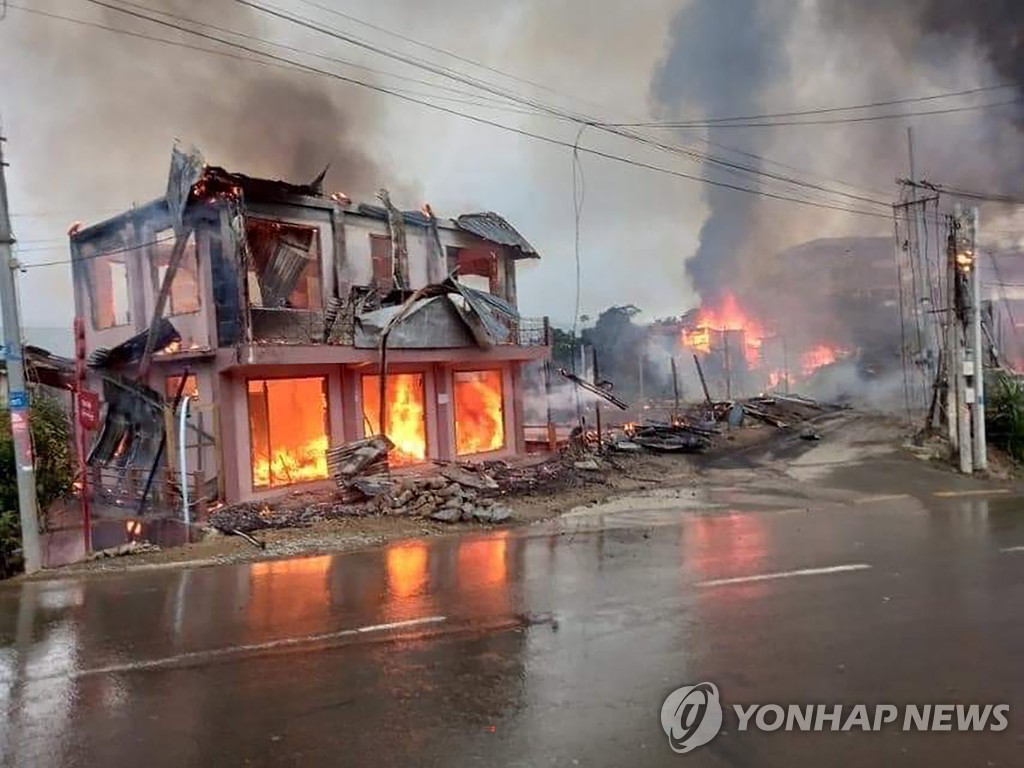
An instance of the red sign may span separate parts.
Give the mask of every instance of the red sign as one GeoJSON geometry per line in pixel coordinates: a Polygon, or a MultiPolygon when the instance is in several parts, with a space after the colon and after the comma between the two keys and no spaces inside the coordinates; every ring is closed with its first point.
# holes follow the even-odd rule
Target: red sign
{"type": "Polygon", "coordinates": [[[82,427],[86,429],[93,430],[97,428],[99,420],[100,403],[98,393],[83,389],[79,391],[78,403],[79,405],[79,422],[82,427]]]}

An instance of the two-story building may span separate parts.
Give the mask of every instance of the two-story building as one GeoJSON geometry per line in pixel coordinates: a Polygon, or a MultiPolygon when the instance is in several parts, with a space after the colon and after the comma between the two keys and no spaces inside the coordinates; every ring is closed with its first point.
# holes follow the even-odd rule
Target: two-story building
{"type": "Polygon", "coordinates": [[[305,185],[252,178],[209,166],[176,150],[166,196],[74,233],[71,240],[77,314],[84,319],[91,386],[102,391],[106,409],[89,457],[100,487],[117,503],[132,504],[156,473],[156,496],[170,504],[177,467],[176,419],[168,403],[190,396],[186,461],[192,498],[230,503],[258,498],[289,486],[328,481],[327,448],[385,431],[394,443],[391,466],[427,461],[508,456],[524,450],[520,366],[548,355],[547,321],[522,319],[517,312],[516,270],[519,260],[539,258],[530,244],[497,213],[478,213],[441,220],[429,210],[398,212],[382,190],[381,204],[356,204],[342,194],[325,195],[319,183],[305,185]],[[154,355],[147,355],[146,335],[155,327],[154,355]],[[154,317],[161,301],[164,320],[154,317]]]}

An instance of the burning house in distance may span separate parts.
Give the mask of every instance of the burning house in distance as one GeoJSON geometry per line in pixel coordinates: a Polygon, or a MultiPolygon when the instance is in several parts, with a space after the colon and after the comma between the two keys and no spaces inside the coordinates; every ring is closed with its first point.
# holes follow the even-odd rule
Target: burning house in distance
{"type": "Polygon", "coordinates": [[[232,503],[257,498],[278,489],[328,479],[327,448],[384,431],[393,443],[391,466],[441,459],[506,456],[523,450],[521,365],[548,356],[547,319],[522,319],[517,311],[516,270],[519,260],[540,258],[532,246],[498,213],[474,213],[441,220],[426,205],[422,211],[399,211],[382,189],[379,204],[357,203],[322,189],[322,178],[308,185],[258,179],[204,164],[200,157],[175,151],[166,196],[74,233],[71,240],[77,315],[83,318],[90,387],[101,392],[105,407],[87,458],[102,496],[142,507],[148,492],[172,505],[179,452],[177,419],[166,405],[188,397],[191,403],[184,445],[191,499],[232,503]]]}
{"type": "MultiPolygon", "coordinates": [[[[898,279],[890,239],[881,237],[814,239],[763,261],[770,267],[752,278],[745,274],[735,275],[735,285],[719,285],[717,295],[679,318],[653,326],[652,332],[669,354],[696,355],[714,395],[727,398],[792,388],[826,397],[847,395],[898,369],[901,363],[898,279]]],[[[920,312],[927,312],[931,307],[922,305],[920,312]]]]}

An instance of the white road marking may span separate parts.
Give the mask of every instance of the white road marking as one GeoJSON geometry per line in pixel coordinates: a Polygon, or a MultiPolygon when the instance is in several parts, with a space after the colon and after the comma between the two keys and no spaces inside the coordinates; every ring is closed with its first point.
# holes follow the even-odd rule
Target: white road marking
{"type": "Polygon", "coordinates": [[[803,569],[739,577],[720,579],[698,582],[695,586],[702,587],[711,587],[790,578],[805,576],[823,575],[871,569],[871,565],[863,563],[854,563],[827,567],[803,569]]]}
{"type": "Polygon", "coordinates": [[[938,491],[933,493],[933,497],[944,498],[952,498],[1008,494],[1012,491],[1005,489],[994,489],[951,491],[938,491]]]}
{"type": "MultiPolygon", "coordinates": [[[[332,632],[286,638],[257,643],[184,653],[156,659],[118,664],[97,668],[73,671],[68,674],[74,678],[149,670],[175,666],[192,662],[199,662],[229,656],[246,654],[335,640],[372,633],[443,623],[448,619],[444,616],[431,616],[421,618],[366,626],[332,632]]],[[[44,675],[34,679],[40,679],[60,675],[44,675]]]]}
{"type": "Polygon", "coordinates": [[[1005,554],[1009,553],[1024,552],[1024,545],[1020,546],[1007,547],[1000,549],[1000,552],[1005,554]]]}

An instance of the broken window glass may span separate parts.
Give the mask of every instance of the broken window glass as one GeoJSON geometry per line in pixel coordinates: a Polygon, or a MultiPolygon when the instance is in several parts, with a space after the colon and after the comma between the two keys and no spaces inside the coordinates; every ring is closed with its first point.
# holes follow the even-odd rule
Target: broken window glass
{"type": "MultiPolygon", "coordinates": [[[[170,316],[194,313],[200,310],[200,299],[198,277],[198,261],[194,234],[191,234],[172,282],[164,314],[170,316]]],[[[162,287],[174,246],[173,230],[167,230],[155,236],[157,243],[153,248],[152,260],[154,276],[154,290],[158,294],[162,287]]]]}
{"type": "Polygon", "coordinates": [[[252,258],[248,278],[250,305],[261,308],[318,310],[322,308],[321,274],[319,232],[315,227],[307,227],[264,219],[248,218],[246,228],[252,258]]]}
{"type": "Polygon", "coordinates": [[[505,446],[502,374],[500,370],[483,370],[479,371],[459,371],[454,374],[454,385],[456,452],[459,456],[498,450],[505,446]]]}
{"type": "Polygon", "coordinates": [[[265,379],[248,381],[248,394],[253,485],[257,489],[283,486],[327,478],[328,417],[327,380],[323,377],[293,379],[265,379]]]}

